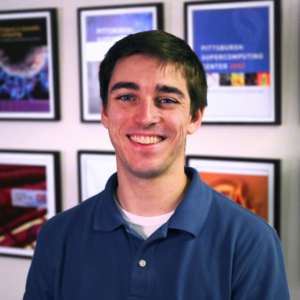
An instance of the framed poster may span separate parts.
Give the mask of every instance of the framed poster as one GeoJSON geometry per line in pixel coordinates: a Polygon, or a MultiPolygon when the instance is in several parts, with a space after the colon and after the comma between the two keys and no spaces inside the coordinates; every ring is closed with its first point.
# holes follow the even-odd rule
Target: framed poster
{"type": "Polygon", "coordinates": [[[163,29],[163,3],[154,3],[148,4],[105,7],[79,8],[78,12],[79,47],[80,61],[81,120],[83,122],[101,122],[101,100],[100,96],[98,74],[100,64],[106,53],[113,44],[127,35],[139,32],[157,29],[163,29]]]}
{"type": "Polygon", "coordinates": [[[26,257],[32,257],[34,251],[37,235],[41,227],[46,221],[57,213],[61,211],[61,201],[59,159],[59,152],[34,151],[0,150],[0,255],[6,255],[26,257]]]}
{"type": "Polygon", "coordinates": [[[207,75],[208,89],[208,105],[204,113],[203,124],[244,124],[277,125],[281,123],[281,96],[280,21],[280,1],[272,0],[260,0],[246,1],[189,2],[185,3],[185,39],[198,56],[203,64],[207,75]]]}
{"type": "Polygon", "coordinates": [[[111,175],[117,171],[116,161],[116,157],[114,152],[95,151],[88,151],[82,150],[78,152],[78,167],[79,189],[79,203],[95,195],[104,190],[107,181],[111,175]]]}
{"type": "Polygon", "coordinates": [[[186,156],[186,165],[194,168],[198,170],[202,180],[208,184],[214,189],[223,194],[237,203],[263,218],[280,233],[280,184],[279,180],[280,164],[280,160],[274,159],[260,159],[220,157],[198,156],[186,156]]]}
{"type": "Polygon", "coordinates": [[[48,121],[59,120],[60,116],[59,97],[58,47],[57,28],[57,17],[55,9],[38,10],[0,11],[0,120],[39,120],[48,121]]]}

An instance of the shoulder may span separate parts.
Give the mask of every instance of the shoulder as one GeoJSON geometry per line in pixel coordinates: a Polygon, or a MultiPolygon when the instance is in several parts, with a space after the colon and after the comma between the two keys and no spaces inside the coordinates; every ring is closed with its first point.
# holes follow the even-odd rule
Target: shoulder
{"type": "Polygon", "coordinates": [[[88,199],[72,208],[58,214],[47,221],[42,227],[38,235],[37,244],[46,244],[40,241],[46,239],[48,245],[52,244],[59,248],[64,243],[71,240],[76,242],[80,237],[84,236],[88,237],[93,231],[95,225],[95,221],[101,219],[107,215],[107,211],[109,211],[113,205],[113,192],[117,184],[117,175],[116,173],[111,176],[106,185],[104,190],[98,194],[88,199]]]}
{"type": "Polygon", "coordinates": [[[230,199],[216,191],[212,189],[212,203],[211,207],[210,216],[214,219],[218,219],[224,226],[224,224],[234,232],[238,231],[247,232],[254,232],[258,233],[263,236],[270,231],[275,231],[275,229],[270,226],[263,218],[253,213],[247,209],[236,203],[230,199]]]}
{"type": "Polygon", "coordinates": [[[101,193],[100,193],[88,199],[72,208],[69,209],[54,216],[45,223],[41,229],[41,233],[47,232],[47,235],[52,233],[56,235],[61,235],[68,234],[73,231],[73,232],[77,232],[81,227],[81,229],[88,224],[92,223],[93,218],[97,205],[99,205],[103,198],[101,193]]]}
{"type": "Polygon", "coordinates": [[[212,189],[212,203],[206,225],[206,236],[208,241],[209,235],[214,237],[213,245],[217,245],[218,252],[224,252],[228,254],[227,259],[232,262],[233,270],[232,284],[236,288],[244,284],[249,284],[249,278],[252,278],[253,282],[264,282],[269,279],[268,270],[273,270],[281,284],[286,281],[282,247],[279,238],[275,229],[267,223],[264,219],[244,208],[230,199],[212,189]],[[263,277],[268,279],[259,279],[257,277],[263,277]]]}
{"type": "Polygon", "coordinates": [[[256,255],[260,253],[267,260],[268,252],[277,251],[282,252],[280,240],[275,229],[267,223],[264,219],[248,210],[221,194],[214,190],[212,190],[212,203],[211,208],[207,222],[207,226],[213,230],[215,236],[224,241],[226,245],[222,244],[222,247],[230,248],[232,254],[237,265],[244,266],[256,255]],[[264,251],[261,249],[269,249],[268,251],[264,251]]]}
{"type": "Polygon", "coordinates": [[[219,241],[216,242],[222,249],[227,248],[228,250],[235,258],[236,263],[243,265],[262,247],[281,247],[279,239],[276,230],[271,226],[261,217],[253,213],[221,194],[214,190],[212,190],[212,201],[210,209],[204,229],[205,235],[208,239],[212,236],[219,241]]]}

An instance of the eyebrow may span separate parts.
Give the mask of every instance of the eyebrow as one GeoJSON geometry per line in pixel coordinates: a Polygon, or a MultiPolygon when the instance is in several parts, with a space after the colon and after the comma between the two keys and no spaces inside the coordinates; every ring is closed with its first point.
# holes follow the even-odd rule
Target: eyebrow
{"type": "Polygon", "coordinates": [[[112,86],[112,87],[110,91],[111,94],[115,90],[124,88],[128,89],[139,90],[139,86],[136,84],[132,82],[119,82],[112,86]]]}
{"type": "MultiPolygon", "coordinates": [[[[156,86],[156,90],[157,92],[168,93],[173,93],[178,95],[182,97],[185,97],[184,93],[179,89],[178,88],[164,85],[162,86],[158,85],[156,86]]],[[[131,82],[119,82],[112,86],[110,93],[118,89],[127,88],[125,89],[139,90],[139,86],[135,83],[131,82]]]]}
{"type": "Polygon", "coordinates": [[[179,89],[175,87],[167,86],[161,86],[157,85],[156,87],[156,91],[158,92],[167,93],[173,93],[178,95],[182,97],[185,97],[184,93],[179,89]]]}

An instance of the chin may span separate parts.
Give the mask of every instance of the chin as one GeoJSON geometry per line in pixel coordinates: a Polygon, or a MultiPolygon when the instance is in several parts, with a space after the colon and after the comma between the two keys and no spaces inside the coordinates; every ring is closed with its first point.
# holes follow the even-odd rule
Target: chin
{"type": "Polygon", "coordinates": [[[142,168],[130,168],[130,171],[134,176],[139,178],[150,179],[159,177],[163,172],[164,174],[164,169],[162,168],[151,168],[147,169],[144,167],[140,167],[142,168]]]}

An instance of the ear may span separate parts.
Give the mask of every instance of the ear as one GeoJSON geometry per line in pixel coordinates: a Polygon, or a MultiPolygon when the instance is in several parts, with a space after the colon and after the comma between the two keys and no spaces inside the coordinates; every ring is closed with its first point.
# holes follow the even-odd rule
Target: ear
{"type": "Polygon", "coordinates": [[[194,118],[191,117],[187,132],[188,134],[192,134],[200,127],[202,120],[204,112],[204,108],[200,109],[197,110],[199,111],[197,111],[194,118]]]}
{"type": "Polygon", "coordinates": [[[108,109],[106,106],[105,110],[102,104],[101,109],[101,121],[103,125],[107,130],[108,128],[108,109]]]}

